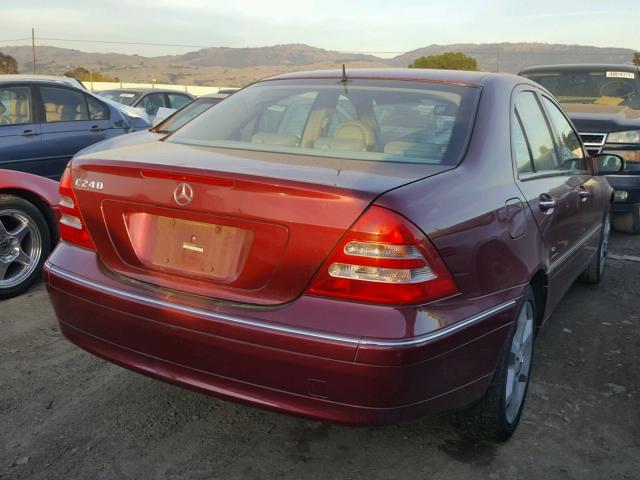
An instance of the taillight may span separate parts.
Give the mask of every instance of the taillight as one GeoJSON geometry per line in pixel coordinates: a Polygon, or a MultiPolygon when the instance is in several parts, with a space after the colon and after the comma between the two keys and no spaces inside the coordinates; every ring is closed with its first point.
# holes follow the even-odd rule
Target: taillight
{"type": "Polygon", "coordinates": [[[392,305],[411,305],[422,304],[456,294],[458,290],[452,277],[437,251],[420,229],[404,217],[382,207],[373,206],[367,210],[347,233],[318,272],[307,291],[310,294],[373,303],[392,305]]]}
{"type": "Polygon", "coordinates": [[[95,247],[90,237],[81,215],[72,187],[71,168],[67,166],[60,181],[59,191],[60,195],[60,200],[58,205],[60,214],[59,227],[59,233],[62,240],[88,249],[95,250],[95,247]]]}

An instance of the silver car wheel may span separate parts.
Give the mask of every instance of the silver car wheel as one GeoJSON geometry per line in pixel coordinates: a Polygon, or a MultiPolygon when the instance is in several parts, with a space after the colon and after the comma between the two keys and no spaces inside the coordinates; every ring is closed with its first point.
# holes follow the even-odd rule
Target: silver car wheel
{"type": "Polygon", "coordinates": [[[33,219],[20,210],[10,209],[1,209],[0,214],[0,289],[10,288],[19,285],[30,277],[38,265],[42,254],[42,236],[33,219]]]}
{"type": "Polygon", "coordinates": [[[516,329],[511,344],[509,356],[505,386],[505,404],[506,418],[508,423],[513,423],[517,417],[523,403],[527,388],[528,381],[530,373],[533,349],[534,308],[531,300],[527,300],[522,306],[517,319],[516,329]]]}
{"type": "Polygon", "coordinates": [[[599,254],[600,254],[600,260],[599,264],[600,274],[601,276],[604,272],[609,240],[611,228],[611,224],[609,215],[607,215],[603,228],[603,234],[602,241],[599,254]]]}

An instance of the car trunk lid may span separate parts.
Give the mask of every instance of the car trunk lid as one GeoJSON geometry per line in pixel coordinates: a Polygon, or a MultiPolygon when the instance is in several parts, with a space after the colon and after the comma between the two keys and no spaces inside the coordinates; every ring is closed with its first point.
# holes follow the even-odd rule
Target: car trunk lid
{"type": "Polygon", "coordinates": [[[83,216],[102,263],[112,271],[135,280],[178,291],[241,303],[268,305],[285,303],[300,295],[341,237],[374,199],[384,192],[452,168],[440,165],[386,163],[190,146],[157,142],[141,146],[131,146],[78,157],[73,161],[74,190],[83,216]]]}

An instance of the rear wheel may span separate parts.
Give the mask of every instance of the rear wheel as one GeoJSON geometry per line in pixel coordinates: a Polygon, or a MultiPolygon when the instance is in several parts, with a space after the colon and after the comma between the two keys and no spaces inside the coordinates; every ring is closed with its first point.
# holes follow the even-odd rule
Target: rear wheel
{"type": "Polygon", "coordinates": [[[0,195],[0,299],[10,298],[26,291],[40,273],[43,265],[50,252],[51,240],[49,229],[43,215],[34,205],[22,198],[12,195],[0,195]]]}
{"type": "Polygon", "coordinates": [[[597,251],[586,270],[582,274],[580,278],[582,280],[589,283],[596,284],[600,283],[604,273],[608,248],[611,226],[609,214],[607,215],[603,226],[600,243],[597,251]]]}
{"type": "Polygon", "coordinates": [[[529,287],[524,296],[515,321],[511,328],[507,345],[491,384],[484,397],[476,404],[464,411],[454,414],[453,419],[456,426],[469,436],[475,439],[482,439],[501,442],[510,439],[518,424],[522,413],[530,379],[532,363],[535,332],[536,304],[533,290],[529,287]]]}

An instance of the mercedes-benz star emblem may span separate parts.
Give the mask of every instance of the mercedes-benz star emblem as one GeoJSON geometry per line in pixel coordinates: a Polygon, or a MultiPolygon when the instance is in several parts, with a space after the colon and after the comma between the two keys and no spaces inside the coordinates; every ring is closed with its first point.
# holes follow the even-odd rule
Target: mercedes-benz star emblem
{"type": "Polygon", "coordinates": [[[187,183],[179,183],[174,191],[173,196],[176,203],[181,206],[185,206],[191,203],[193,196],[193,190],[191,186],[187,183]]]}

